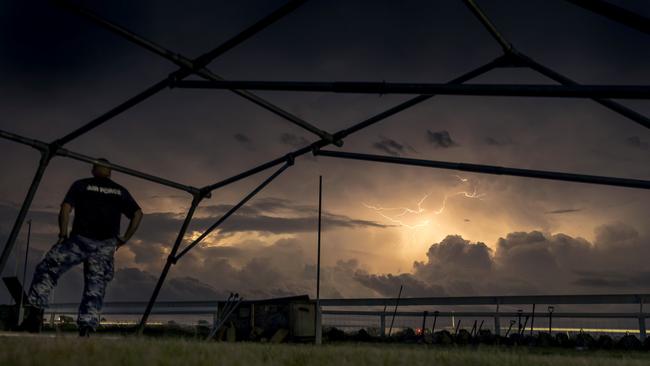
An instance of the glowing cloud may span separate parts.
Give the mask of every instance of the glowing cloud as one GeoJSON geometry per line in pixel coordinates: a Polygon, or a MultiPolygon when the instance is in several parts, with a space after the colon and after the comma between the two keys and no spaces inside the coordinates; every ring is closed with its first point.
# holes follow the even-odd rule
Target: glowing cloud
{"type": "MultiPolygon", "coordinates": [[[[429,225],[432,221],[430,213],[434,215],[440,215],[445,211],[449,199],[456,196],[462,196],[466,198],[477,199],[481,199],[487,195],[483,193],[479,194],[476,186],[470,191],[462,191],[446,194],[445,195],[439,208],[435,210],[428,210],[422,206],[432,193],[428,193],[418,201],[415,208],[407,207],[384,207],[380,205],[370,205],[362,202],[363,206],[374,211],[378,214],[392,223],[409,229],[413,229],[429,225]],[[415,216],[419,218],[424,216],[424,219],[414,224],[405,219],[406,216],[415,216]]],[[[462,183],[470,183],[469,179],[454,175],[462,183]]]]}

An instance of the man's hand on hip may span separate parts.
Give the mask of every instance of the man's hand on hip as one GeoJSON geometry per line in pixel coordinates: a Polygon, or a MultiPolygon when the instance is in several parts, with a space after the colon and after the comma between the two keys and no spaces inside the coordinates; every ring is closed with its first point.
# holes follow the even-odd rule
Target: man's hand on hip
{"type": "Polygon", "coordinates": [[[122,246],[126,244],[128,240],[122,236],[117,236],[116,238],[117,242],[116,247],[116,251],[122,246]]]}

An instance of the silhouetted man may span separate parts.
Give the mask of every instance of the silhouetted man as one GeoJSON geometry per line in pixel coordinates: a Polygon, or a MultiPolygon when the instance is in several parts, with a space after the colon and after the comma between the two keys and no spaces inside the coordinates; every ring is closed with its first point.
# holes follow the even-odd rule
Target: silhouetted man
{"type": "Polygon", "coordinates": [[[99,317],[107,284],[113,278],[114,270],[113,259],[115,251],[129,240],[137,229],[142,217],[142,210],[126,189],[110,179],[111,169],[101,164],[109,162],[105,159],[99,159],[92,169],[92,178],[78,180],[71,186],[62,203],[59,215],[59,240],[48,252],[36,268],[28,296],[30,304],[36,309],[31,309],[21,328],[34,332],[41,331],[43,309],[47,306],[50,293],[61,275],[75,265],[84,263],[84,289],[77,320],[80,336],[87,336],[99,326],[99,317]],[[120,236],[120,222],[122,213],[131,220],[124,236],[120,236]],[[75,212],[72,230],[68,236],[69,217],[72,210],[75,212]]]}

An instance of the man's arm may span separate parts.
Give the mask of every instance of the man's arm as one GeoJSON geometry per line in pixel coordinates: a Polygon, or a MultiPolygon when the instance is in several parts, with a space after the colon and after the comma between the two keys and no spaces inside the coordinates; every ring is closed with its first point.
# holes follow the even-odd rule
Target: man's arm
{"type": "Polygon", "coordinates": [[[57,242],[60,243],[68,237],[68,230],[70,214],[72,210],[72,206],[68,203],[63,203],[61,206],[58,219],[59,227],[59,238],[57,242]]]}
{"type": "Polygon", "coordinates": [[[125,244],[129,241],[136,231],[143,217],[143,213],[141,209],[136,210],[133,215],[130,221],[129,225],[124,235],[118,238],[117,248],[125,244]]]}

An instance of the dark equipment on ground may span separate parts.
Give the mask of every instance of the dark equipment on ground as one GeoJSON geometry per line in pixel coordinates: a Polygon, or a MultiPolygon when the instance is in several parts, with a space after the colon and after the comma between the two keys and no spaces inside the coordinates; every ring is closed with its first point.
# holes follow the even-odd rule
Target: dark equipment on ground
{"type": "Polygon", "coordinates": [[[3,281],[14,302],[14,305],[0,305],[0,330],[4,331],[17,330],[17,328],[21,306],[23,309],[24,319],[33,319],[42,318],[43,311],[29,305],[29,302],[21,284],[19,279],[16,277],[4,277],[3,281]]]}
{"type": "Polygon", "coordinates": [[[224,341],[255,341],[281,343],[286,341],[297,342],[313,342],[315,338],[315,327],[314,320],[316,308],[315,301],[310,300],[308,295],[264,300],[244,301],[231,295],[230,299],[219,304],[219,310],[217,320],[218,327],[214,328],[209,338],[224,341]]]}

